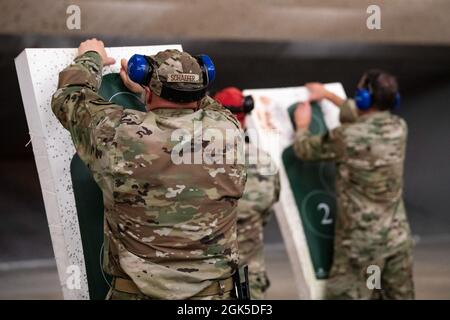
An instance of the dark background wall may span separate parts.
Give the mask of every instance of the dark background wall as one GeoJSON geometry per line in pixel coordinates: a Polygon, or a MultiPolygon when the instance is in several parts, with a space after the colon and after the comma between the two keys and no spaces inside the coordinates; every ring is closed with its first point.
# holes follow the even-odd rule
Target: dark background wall
{"type": "MultiPolygon", "coordinates": [[[[405,177],[405,198],[414,234],[426,237],[450,234],[450,216],[448,212],[450,183],[450,125],[450,46],[426,46],[365,44],[324,42],[251,42],[166,39],[145,39],[109,37],[103,39],[107,46],[145,45],[171,43],[181,43],[186,51],[193,53],[207,53],[212,57],[217,67],[218,75],[212,90],[231,85],[243,88],[255,88],[297,86],[309,81],[342,82],[348,94],[352,94],[355,85],[364,70],[374,67],[386,69],[398,76],[404,103],[398,112],[409,124],[409,138],[405,177]]],[[[0,226],[0,261],[30,258],[48,257],[52,255],[44,208],[31,147],[24,147],[29,139],[27,126],[13,60],[25,47],[76,47],[82,39],[78,37],[29,35],[25,36],[0,36],[0,143],[0,215],[2,219],[0,226]]],[[[268,229],[267,238],[270,242],[281,241],[275,221],[268,229]]]]}

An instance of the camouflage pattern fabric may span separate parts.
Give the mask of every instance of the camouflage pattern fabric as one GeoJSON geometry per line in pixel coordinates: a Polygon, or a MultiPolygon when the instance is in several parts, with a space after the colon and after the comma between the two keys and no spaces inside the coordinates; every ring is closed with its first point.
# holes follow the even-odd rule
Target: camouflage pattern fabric
{"type": "Polygon", "coordinates": [[[382,256],[378,259],[362,260],[352,259],[340,251],[337,251],[334,256],[333,266],[331,276],[326,285],[326,298],[335,300],[340,299],[370,299],[374,300],[381,299],[414,299],[413,272],[412,265],[413,265],[411,249],[405,248],[399,250],[390,256],[382,256]],[[367,270],[370,265],[378,265],[382,274],[380,285],[380,289],[370,289],[367,285],[368,275],[367,270]]]}
{"type": "Polygon", "coordinates": [[[272,207],[274,203],[278,201],[280,190],[280,185],[278,172],[272,170],[274,165],[268,154],[259,149],[251,143],[246,143],[247,181],[245,188],[243,197],[238,201],[238,219],[237,223],[238,241],[240,261],[240,265],[248,265],[249,271],[249,278],[251,299],[264,299],[264,293],[269,286],[269,282],[266,272],[264,257],[263,238],[263,227],[272,213],[272,207]]]}
{"type": "Polygon", "coordinates": [[[180,89],[198,89],[203,87],[203,75],[199,64],[195,58],[185,52],[181,52],[175,49],[168,49],[157,54],[151,57],[158,67],[153,73],[149,86],[153,93],[159,96],[161,93],[162,87],[162,83],[171,84],[172,87],[180,89]],[[188,74],[193,75],[198,78],[191,82],[183,82],[167,83],[170,74],[188,74]]]}
{"type": "Polygon", "coordinates": [[[354,100],[348,100],[341,108],[341,120],[343,125],[323,135],[312,136],[307,130],[298,130],[294,144],[295,153],[303,160],[333,160],[337,162],[336,192],[338,208],[336,221],[334,259],[327,288],[327,298],[343,298],[364,299],[377,296],[361,288],[366,288],[367,266],[376,264],[382,271],[382,282],[381,297],[387,298],[409,299],[414,297],[411,249],[412,245],[411,234],[403,202],[403,172],[407,134],[407,124],[400,118],[388,112],[373,112],[358,116],[354,100]]]}
{"type": "MultiPolygon", "coordinates": [[[[155,300],[150,297],[143,294],[133,294],[119,291],[112,288],[111,289],[106,298],[106,300],[155,300]]],[[[231,292],[226,292],[221,295],[208,296],[204,297],[192,297],[186,300],[234,300],[236,299],[232,296],[231,292]]]]}
{"type": "MultiPolygon", "coordinates": [[[[243,194],[246,178],[245,164],[217,164],[174,164],[171,153],[180,143],[188,146],[194,157],[203,153],[211,142],[202,138],[199,145],[194,141],[196,124],[201,124],[203,132],[209,128],[220,131],[225,138],[227,129],[236,135],[236,144],[226,144],[227,149],[243,156],[243,133],[238,122],[233,115],[210,97],[205,97],[196,109],[172,109],[162,108],[147,112],[126,109],[102,99],[97,93],[100,84],[102,65],[100,56],[95,52],[88,52],[75,59],[74,63],[61,72],[57,90],[52,99],[52,110],[64,127],[69,130],[78,154],[92,172],[103,193],[105,212],[105,271],[112,275],[133,280],[143,294],[153,299],[185,299],[193,297],[216,280],[229,278],[238,264],[237,237],[236,233],[237,203],[243,194]],[[172,134],[180,130],[185,133],[181,140],[173,140],[172,134]]],[[[217,156],[225,158],[225,151],[217,156]]]]}

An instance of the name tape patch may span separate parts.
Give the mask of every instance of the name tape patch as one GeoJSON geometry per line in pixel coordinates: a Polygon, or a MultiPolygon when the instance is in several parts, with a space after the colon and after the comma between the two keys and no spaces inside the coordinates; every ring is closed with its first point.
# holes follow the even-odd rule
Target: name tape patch
{"type": "Polygon", "coordinates": [[[168,77],[167,82],[175,82],[194,83],[198,83],[200,78],[198,74],[180,73],[176,73],[178,74],[168,74],[168,77]]]}

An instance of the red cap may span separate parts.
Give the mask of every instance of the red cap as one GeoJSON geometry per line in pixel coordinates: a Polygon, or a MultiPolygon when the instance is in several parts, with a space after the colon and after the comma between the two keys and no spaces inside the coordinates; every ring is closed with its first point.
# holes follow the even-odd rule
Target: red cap
{"type": "Polygon", "coordinates": [[[241,90],[235,87],[228,87],[221,90],[214,95],[214,99],[226,107],[230,108],[230,110],[236,117],[240,122],[243,127],[244,125],[245,114],[242,110],[243,105],[244,101],[244,96],[241,90]],[[236,108],[236,112],[232,111],[234,106],[236,108]]]}

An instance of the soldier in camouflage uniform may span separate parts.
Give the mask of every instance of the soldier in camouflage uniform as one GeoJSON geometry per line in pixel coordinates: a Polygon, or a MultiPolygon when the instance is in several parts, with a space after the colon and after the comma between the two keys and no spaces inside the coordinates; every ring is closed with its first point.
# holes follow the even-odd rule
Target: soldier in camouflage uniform
{"type": "Polygon", "coordinates": [[[340,106],[341,126],[321,136],[311,135],[307,129],[312,116],[309,102],[299,106],[296,111],[297,132],[294,147],[296,153],[302,160],[333,160],[337,163],[336,192],[338,209],[335,231],[334,259],[326,290],[326,298],[334,299],[414,299],[412,261],[412,243],[411,234],[402,197],[403,189],[403,171],[407,134],[407,127],[405,121],[390,112],[394,105],[398,86],[394,77],[382,71],[372,70],[364,75],[359,84],[359,88],[372,88],[372,104],[369,110],[365,111],[358,110],[353,99],[344,101],[325,89],[322,85],[317,83],[307,84],[311,100],[328,99],[340,106]],[[378,286],[376,280],[370,276],[375,275],[369,266],[377,266],[381,272],[381,278],[378,286]]]}
{"type": "MultiPolygon", "coordinates": [[[[181,143],[188,146],[194,158],[206,150],[210,142],[204,136],[198,145],[193,139],[197,133],[193,130],[201,124],[203,132],[209,129],[219,130],[225,138],[226,130],[236,133],[236,144],[225,146],[238,154],[242,151],[243,133],[238,122],[232,114],[213,99],[206,96],[200,101],[183,104],[174,103],[158,96],[159,81],[165,81],[170,73],[188,73],[200,75],[200,83],[173,83],[180,88],[201,86],[202,73],[198,62],[188,54],[173,50],[162,51],[153,57],[159,66],[157,72],[160,77],[154,77],[145,89],[148,113],[124,108],[104,100],[98,95],[103,65],[113,63],[114,59],[108,57],[102,43],[94,39],[81,43],[75,62],[60,73],[58,88],[52,99],[52,110],[61,123],[70,133],[79,156],[86,163],[103,192],[105,212],[105,271],[114,277],[113,287],[109,294],[109,299],[227,299],[232,297],[233,284],[232,275],[238,264],[237,238],[236,233],[237,202],[242,196],[246,179],[245,165],[235,161],[231,164],[223,163],[174,164],[174,149],[181,143]],[[181,130],[185,133],[184,138],[175,133],[181,130]]],[[[226,149],[220,155],[224,160],[226,149]]],[[[124,84],[130,85],[129,79],[124,84]]]]}
{"type": "MultiPolygon", "coordinates": [[[[273,212],[272,207],[274,203],[278,201],[280,189],[279,175],[274,164],[271,160],[269,155],[258,148],[252,143],[247,140],[246,147],[247,179],[243,197],[238,201],[238,217],[237,224],[238,242],[240,262],[241,266],[248,265],[251,298],[257,300],[264,299],[264,294],[270,284],[266,271],[264,258],[263,235],[263,228],[273,212]]],[[[233,112],[241,123],[245,128],[245,113],[242,109],[244,96],[240,90],[236,88],[230,87],[222,90],[217,93],[214,98],[233,112]]]]}

